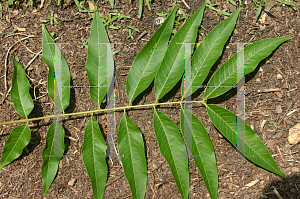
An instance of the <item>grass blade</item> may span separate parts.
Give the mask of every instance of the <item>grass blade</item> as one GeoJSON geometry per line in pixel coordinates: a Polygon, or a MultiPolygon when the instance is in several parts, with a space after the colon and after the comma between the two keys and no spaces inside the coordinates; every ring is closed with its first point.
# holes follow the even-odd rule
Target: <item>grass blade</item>
{"type": "Polygon", "coordinates": [[[34,104],[32,99],[29,93],[30,85],[28,80],[26,76],[24,68],[17,62],[15,58],[13,58],[13,62],[14,68],[12,80],[11,99],[14,104],[16,110],[18,114],[27,117],[33,109],[34,108],[34,104]]]}
{"type": "MultiPolygon", "coordinates": [[[[245,75],[246,75],[253,71],[259,63],[260,61],[264,59],[268,56],[282,43],[286,41],[291,39],[293,37],[284,37],[280,38],[273,38],[265,39],[257,41],[252,44],[250,44],[244,48],[244,66],[242,62],[239,62],[239,64],[237,67],[237,53],[233,56],[218,69],[211,78],[208,83],[208,85],[218,85],[219,87],[232,85],[230,86],[235,86],[240,79],[237,80],[237,68],[244,67],[245,75]]],[[[204,99],[208,99],[216,97],[228,91],[231,88],[226,88],[210,87],[205,89],[205,94],[204,99]]],[[[241,54],[241,51],[237,52],[241,54]]]]}
{"type": "Polygon", "coordinates": [[[215,155],[214,149],[210,139],[206,130],[202,123],[192,112],[187,109],[181,109],[180,121],[181,129],[183,134],[189,133],[192,137],[192,148],[189,148],[192,153],[195,163],[199,170],[202,176],[205,183],[207,189],[212,199],[217,199],[218,191],[218,173],[215,155]],[[188,117],[187,114],[190,114],[191,117],[188,117]],[[191,122],[190,119],[188,119],[191,118],[191,122]]]}
{"type": "Polygon", "coordinates": [[[206,3],[202,3],[204,4],[190,17],[176,34],[173,38],[166,52],[155,79],[155,86],[154,84],[156,100],[158,100],[162,98],[165,94],[171,90],[181,78],[184,71],[184,46],[182,43],[188,42],[191,43],[195,42],[197,34],[198,28],[201,24],[206,3]]]}
{"type": "Polygon", "coordinates": [[[209,104],[206,107],[210,118],[213,123],[220,132],[230,141],[233,146],[236,146],[237,140],[238,139],[245,143],[245,154],[247,158],[254,163],[266,169],[283,177],[285,176],[279,169],[276,164],[276,163],[270,154],[267,148],[262,141],[254,131],[245,123],[245,140],[240,140],[243,138],[238,134],[236,132],[236,126],[237,122],[241,123],[244,121],[233,113],[221,107],[214,105],[209,104]],[[252,156],[249,155],[254,155],[252,156]]]}
{"type": "Polygon", "coordinates": [[[45,196],[53,181],[56,175],[58,168],[59,162],[62,157],[65,148],[64,141],[64,135],[65,133],[63,128],[59,122],[55,121],[56,122],[52,123],[48,130],[47,134],[45,147],[42,153],[43,166],[41,171],[43,184],[44,186],[44,191],[43,195],[45,196]],[[62,138],[60,143],[55,143],[57,137],[62,138]],[[61,149],[56,147],[61,146],[61,149]]]}
{"type": "Polygon", "coordinates": [[[189,194],[189,175],[188,162],[188,158],[185,151],[185,145],[180,133],[175,123],[165,115],[165,114],[154,109],[154,129],[156,137],[158,141],[160,150],[162,154],[170,166],[173,175],[177,185],[179,191],[183,199],[187,199],[189,194]]]}
{"type": "Polygon", "coordinates": [[[164,55],[167,49],[168,43],[173,27],[174,23],[175,15],[177,11],[178,5],[177,5],[168,17],[163,24],[155,33],[150,40],[146,45],[140,52],[136,57],[132,65],[126,80],[126,90],[130,103],[142,92],[150,85],[154,78],[157,72],[164,55]]]}
{"type": "Polygon", "coordinates": [[[143,1],[145,0],[139,0],[139,17],[141,20],[143,8],[143,1]]]}
{"type": "MultiPolygon", "coordinates": [[[[211,69],[211,68],[220,56],[225,44],[230,36],[235,26],[241,8],[239,8],[228,18],[217,25],[202,41],[199,46],[195,51],[193,56],[192,75],[192,82],[193,86],[199,86],[203,83],[211,69]]],[[[190,84],[187,84],[185,88],[186,92],[191,90],[190,84]]],[[[200,87],[192,87],[192,93],[196,91],[200,87]]],[[[185,97],[186,93],[181,96],[185,97]]],[[[182,91],[184,90],[182,87],[182,91]]]]}
{"type": "MultiPolygon", "coordinates": [[[[57,83],[59,80],[58,81],[56,77],[56,82],[54,82],[54,76],[55,62],[54,64],[55,49],[59,49],[55,43],[54,45],[54,41],[49,34],[44,24],[42,24],[43,41],[42,48],[42,57],[44,62],[48,65],[49,69],[47,84],[48,92],[49,96],[55,104],[55,106],[62,110],[66,110],[64,109],[69,105],[70,97],[70,88],[66,87],[62,88],[62,95],[61,97],[61,93],[58,89],[57,83]],[[54,100],[54,96],[59,98],[61,100],[54,100]],[[56,95],[54,95],[54,84],[55,86],[55,91],[56,95]]],[[[61,57],[61,68],[62,85],[67,86],[71,85],[70,84],[70,80],[71,80],[69,68],[66,61],[62,55],[61,57]]]]}
{"type": "Polygon", "coordinates": [[[93,194],[94,198],[103,198],[104,193],[108,174],[108,170],[106,160],[106,143],[101,133],[98,123],[95,119],[91,117],[87,124],[85,129],[84,138],[81,155],[89,177],[90,178],[93,190],[93,194]]]}
{"type": "Polygon", "coordinates": [[[125,176],[130,185],[131,190],[133,199],[143,198],[145,197],[147,181],[147,164],[145,155],[144,142],[142,135],[139,129],[129,117],[124,113],[120,123],[118,135],[118,147],[121,158],[121,160],[124,170],[125,176]]]}
{"type": "Polygon", "coordinates": [[[110,79],[112,78],[111,75],[112,75],[110,71],[107,71],[107,56],[111,56],[107,54],[107,44],[99,44],[102,43],[108,43],[110,42],[107,34],[99,14],[99,12],[95,12],[94,18],[92,23],[90,36],[88,42],[88,51],[86,64],[86,68],[87,74],[89,81],[89,85],[101,86],[103,87],[98,87],[90,88],[90,95],[93,101],[98,105],[99,109],[102,102],[107,92],[107,88],[106,85],[109,86],[111,82],[107,82],[107,78],[106,74],[108,74],[110,79]]]}
{"type": "Polygon", "coordinates": [[[1,156],[1,162],[0,169],[9,164],[21,155],[23,150],[28,144],[30,142],[31,134],[30,127],[29,129],[28,125],[21,125],[19,126],[18,126],[12,130],[7,141],[5,142],[4,146],[4,150],[1,156]]]}
{"type": "Polygon", "coordinates": [[[114,0],[109,0],[110,4],[113,10],[114,6],[114,0]]]}

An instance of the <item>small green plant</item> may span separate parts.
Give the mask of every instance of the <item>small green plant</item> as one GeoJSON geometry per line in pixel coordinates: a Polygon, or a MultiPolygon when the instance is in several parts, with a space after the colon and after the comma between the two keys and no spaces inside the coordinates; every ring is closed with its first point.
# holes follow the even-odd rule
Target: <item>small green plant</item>
{"type": "Polygon", "coordinates": [[[132,17],[123,14],[123,11],[118,12],[119,11],[115,10],[116,12],[117,13],[110,13],[107,21],[105,21],[104,17],[101,18],[102,22],[103,22],[105,27],[112,29],[118,29],[122,26],[118,26],[116,27],[112,25],[111,24],[111,23],[117,20],[121,20],[125,18],[125,19],[129,19],[132,17]]]}
{"type": "Polygon", "coordinates": [[[86,42],[82,37],[81,40],[82,44],[81,48],[86,47],[87,49],[88,44],[87,40],[86,42]]]}
{"type": "Polygon", "coordinates": [[[280,4],[280,5],[284,4],[290,6],[295,10],[297,10],[297,6],[295,4],[288,0],[287,1],[281,0],[277,0],[280,4]]]}
{"type": "Polygon", "coordinates": [[[55,32],[51,32],[50,34],[53,39],[55,35],[55,32]]]}
{"type": "Polygon", "coordinates": [[[130,29],[128,30],[129,36],[126,37],[129,38],[134,39],[134,38],[130,29]]]}
{"type": "Polygon", "coordinates": [[[206,0],[207,4],[205,5],[208,7],[212,10],[216,11],[217,12],[221,15],[231,16],[230,15],[230,13],[227,13],[227,9],[220,10],[220,9],[215,8],[215,6],[218,6],[218,3],[212,4],[210,0],[206,0]]]}
{"type": "MultiPolygon", "coordinates": [[[[189,169],[189,160],[186,154],[185,135],[189,135],[193,146],[187,146],[191,152],[195,163],[201,174],[211,198],[216,199],[218,194],[218,170],[213,146],[209,136],[201,121],[189,110],[184,107],[185,99],[192,94],[196,92],[206,79],[212,67],[221,55],[225,45],[233,31],[241,8],[238,9],[206,35],[193,53],[193,60],[191,84],[185,85],[182,77],[185,71],[185,45],[177,45],[190,43],[192,51],[197,37],[198,29],[202,21],[206,3],[204,3],[182,26],[169,43],[175,20],[178,5],[174,5],[171,13],[134,60],[127,77],[126,84],[126,92],[129,102],[128,106],[115,108],[114,110],[125,110],[119,125],[117,141],[118,148],[125,176],[130,186],[133,198],[145,198],[147,182],[147,163],[142,132],[126,114],[127,108],[153,107],[153,117],[154,131],[161,153],[169,165],[180,194],[185,199],[189,199],[189,186],[190,182],[189,169]],[[155,102],[151,104],[133,106],[132,102],[154,81],[155,102]],[[176,124],[165,114],[159,111],[158,106],[169,105],[180,104],[180,131],[176,124]],[[180,80],[182,84],[181,90],[182,96],[180,101],[172,102],[160,102],[180,80]]],[[[221,96],[237,84],[242,77],[237,78],[237,70],[243,68],[246,75],[254,71],[258,64],[267,57],[280,45],[292,37],[280,37],[260,40],[248,45],[244,49],[245,63],[236,61],[241,51],[235,54],[222,65],[210,78],[201,101],[192,101],[205,105],[209,118],[222,135],[235,147],[238,141],[245,144],[246,158],[252,162],[269,171],[281,176],[285,176],[280,170],[265,145],[254,131],[240,118],[228,110],[217,105],[209,104],[207,100],[221,96]],[[237,122],[245,125],[244,140],[236,130],[237,122]]],[[[27,118],[23,120],[1,123],[0,125],[12,123],[26,122],[27,124],[19,126],[12,130],[9,137],[4,146],[4,150],[1,157],[1,168],[10,163],[19,156],[24,148],[30,141],[30,129],[27,123],[31,121],[49,118],[56,118],[47,131],[45,147],[42,154],[43,165],[41,170],[45,196],[57,173],[59,163],[64,151],[64,128],[58,121],[55,115],[28,119],[28,114],[33,110],[33,103],[29,93],[29,84],[22,66],[14,60],[14,71],[12,81],[11,98],[18,113],[27,118]],[[62,137],[54,142],[54,138],[61,135],[55,132],[61,132],[62,137]],[[59,153],[55,153],[55,146],[59,153]]],[[[98,110],[81,112],[80,114],[92,114],[85,128],[81,156],[92,185],[94,198],[103,198],[108,175],[108,166],[106,160],[106,142],[102,134],[97,121],[93,117],[93,113],[99,112],[112,111],[112,109],[99,109],[107,95],[107,88],[101,87],[90,88],[90,95],[93,102],[98,106],[98,110]]],[[[109,43],[109,39],[99,13],[95,12],[88,44],[88,50],[86,62],[86,73],[90,85],[111,85],[113,81],[114,67],[108,67],[106,60],[113,60],[113,56],[102,43],[109,43]]],[[[54,95],[54,90],[58,90],[57,83],[54,83],[54,54],[57,47],[52,48],[45,43],[55,43],[42,23],[43,41],[42,56],[49,69],[47,87],[49,96],[56,107],[63,111],[62,117],[79,114],[75,113],[65,114],[64,112],[70,101],[70,88],[66,87],[62,88],[58,95],[54,95]],[[60,99],[55,101],[54,96],[60,99]]],[[[63,85],[69,85],[71,80],[70,73],[66,60],[62,57],[61,69],[63,75],[61,79],[63,85]]]]}
{"type": "Polygon", "coordinates": [[[262,1],[260,2],[257,0],[253,0],[254,9],[256,10],[256,21],[257,21],[259,17],[262,10],[262,7],[265,6],[270,6],[278,4],[279,3],[265,3],[264,0],[260,0],[262,1]]]}
{"type": "Polygon", "coordinates": [[[58,23],[54,16],[54,12],[51,10],[50,9],[51,13],[49,16],[50,16],[50,24],[53,25],[58,24],[58,23]]]}

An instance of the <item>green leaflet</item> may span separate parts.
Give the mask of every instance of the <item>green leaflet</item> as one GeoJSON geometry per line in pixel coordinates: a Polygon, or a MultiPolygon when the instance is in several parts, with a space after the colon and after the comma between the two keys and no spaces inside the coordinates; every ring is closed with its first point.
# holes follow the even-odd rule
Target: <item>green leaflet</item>
{"type": "Polygon", "coordinates": [[[57,172],[60,159],[61,159],[64,152],[65,147],[64,142],[64,135],[65,133],[63,128],[59,122],[55,121],[56,122],[52,123],[48,130],[47,134],[45,147],[42,153],[43,166],[42,167],[41,171],[42,179],[44,186],[44,191],[43,195],[45,196],[54,179],[57,172]],[[51,157],[46,157],[49,156],[51,157]]]}
{"type": "Polygon", "coordinates": [[[15,58],[13,58],[14,69],[13,74],[12,80],[11,99],[14,104],[16,110],[18,114],[27,117],[33,109],[34,108],[34,104],[29,92],[30,85],[28,80],[25,74],[25,71],[23,67],[17,62],[15,58]]]}
{"type": "Polygon", "coordinates": [[[142,134],[139,129],[129,117],[124,113],[120,123],[118,134],[118,145],[119,153],[121,157],[121,161],[124,169],[125,176],[130,185],[131,190],[133,199],[141,199],[145,197],[147,181],[147,164],[145,154],[144,143],[143,139],[142,134]]]}
{"type": "Polygon", "coordinates": [[[95,199],[103,198],[104,193],[108,174],[108,170],[106,160],[106,143],[101,133],[98,123],[95,119],[91,117],[87,124],[85,129],[84,138],[81,155],[89,177],[90,178],[93,190],[93,195],[95,199]]]}
{"type": "Polygon", "coordinates": [[[109,0],[111,7],[114,8],[114,0],[109,0]]]}
{"type": "Polygon", "coordinates": [[[150,85],[154,78],[157,72],[161,62],[167,49],[168,43],[173,28],[175,16],[178,6],[177,4],[176,6],[160,28],[157,30],[150,40],[146,45],[140,52],[136,57],[132,65],[127,77],[126,84],[126,90],[128,98],[130,103],[142,92],[150,85]]]}
{"type": "Polygon", "coordinates": [[[203,14],[206,4],[207,3],[203,3],[203,4],[185,23],[181,28],[175,35],[172,40],[166,52],[155,79],[155,86],[154,84],[156,100],[158,100],[162,98],[165,94],[171,90],[181,78],[184,71],[184,46],[182,43],[188,42],[193,43],[196,39],[198,28],[202,22],[203,14]]]}
{"type": "Polygon", "coordinates": [[[5,142],[4,146],[4,150],[1,156],[1,162],[0,169],[2,169],[2,168],[10,163],[21,155],[23,150],[28,144],[30,142],[31,134],[30,127],[29,129],[28,125],[21,125],[19,126],[18,126],[12,130],[7,141],[5,142]]]}
{"type": "MultiPolygon", "coordinates": [[[[193,86],[199,86],[203,83],[211,69],[211,68],[220,56],[222,52],[224,46],[231,34],[235,26],[241,7],[234,12],[230,17],[220,23],[206,36],[195,51],[193,55],[192,70],[192,82],[193,86]]],[[[186,84],[186,92],[182,96],[182,98],[186,97],[187,91],[191,90],[190,84],[186,84]]],[[[192,87],[192,94],[200,87],[192,87]]],[[[182,90],[183,92],[183,87],[182,90]]]]}
{"type": "MultiPolygon", "coordinates": [[[[218,69],[211,78],[208,83],[208,85],[215,86],[215,85],[220,86],[235,86],[240,79],[237,80],[237,68],[244,67],[245,72],[245,76],[246,75],[253,71],[259,63],[260,61],[264,59],[269,55],[282,43],[286,41],[291,39],[293,37],[283,37],[281,38],[273,38],[265,39],[257,41],[252,44],[250,44],[244,48],[244,55],[245,57],[244,62],[244,66],[240,63],[237,67],[237,54],[242,52],[241,50],[233,56],[218,69]]],[[[214,88],[210,87],[205,89],[205,95],[204,99],[208,99],[216,97],[228,91],[231,88],[220,88],[216,87],[214,88]]]]}
{"type": "Polygon", "coordinates": [[[173,175],[177,185],[179,191],[183,199],[187,199],[189,195],[189,175],[188,162],[188,158],[185,151],[185,145],[180,133],[175,123],[165,115],[165,114],[154,109],[154,129],[156,137],[158,141],[159,147],[162,154],[170,166],[173,175]]]}
{"type": "MultiPolygon", "coordinates": [[[[57,77],[55,82],[54,81],[54,71],[55,67],[54,62],[55,51],[60,51],[55,43],[54,45],[54,41],[49,34],[44,24],[42,24],[43,39],[42,48],[42,57],[44,62],[48,65],[49,69],[47,84],[49,97],[51,98],[57,108],[64,110],[69,105],[70,95],[70,88],[62,88],[62,91],[59,91],[58,86],[57,86],[59,81],[57,77]],[[59,98],[61,100],[55,100],[54,96],[59,98]],[[54,83],[55,83],[55,92],[55,96],[54,93],[54,83]],[[61,95],[62,92],[62,97],[61,95]]],[[[66,61],[62,55],[61,57],[61,70],[62,85],[67,86],[71,85],[70,84],[70,78],[71,80],[69,69],[66,61]]],[[[56,71],[56,75],[59,71],[56,71]]],[[[60,55],[55,55],[58,56],[60,55]]]]}
{"type": "Polygon", "coordinates": [[[106,86],[110,86],[112,80],[114,69],[112,51],[111,53],[109,39],[103,24],[100,17],[98,10],[94,16],[93,22],[92,23],[90,36],[88,42],[88,51],[86,63],[86,68],[87,74],[89,81],[89,85],[94,85],[99,87],[90,88],[90,95],[93,102],[97,104],[100,110],[101,101],[102,102],[106,94],[108,89],[106,86]],[[112,67],[109,67],[109,71],[107,71],[107,65],[110,63],[107,63],[107,56],[112,62],[112,67]],[[107,52],[107,45],[109,43],[109,55],[107,52]],[[107,43],[107,44],[103,44],[103,43],[107,43]],[[108,82],[107,80],[108,77],[108,82]]]}
{"type": "MultiPolygon", "coordinates": [[[[185,137],[186,132],[192,135],[192,148],[193,149],[189,148],[192,153],[195,163],[199,170],[202,176],[206,186],[211,198],[216,199],[218,192],[218,173],[215,155],[213,146],[206,130],[201,121],[191,112],[187,109],[181,109],[180,121],[181,129],[185,137]]],[[[189,144],[186,145],[190,146],[189,144]]]]}
{"type": "Polygon", "coordinates": [[[285,176],[279,169],[276,164],[276,163],[270,154],[267,148],[261,140],[253,130],[245,123],[245,141],[241,140],[242,138],[236,132],[236,126],[237,122],[242,123],[242,119],[238,117],[233,113],[221,107],[214,105],[210,104],[206,106],[210,119],[216,127],[232,144],[232,145],[236,146],[237,141],[235,136],[238,135],[237,139],[238,139],[245,143],[245,154],[247,158],[254,163],[266,169],[283,177],[285,176]],[[254,155],[254,157],[250,157],[249,155],[254,155]]]}

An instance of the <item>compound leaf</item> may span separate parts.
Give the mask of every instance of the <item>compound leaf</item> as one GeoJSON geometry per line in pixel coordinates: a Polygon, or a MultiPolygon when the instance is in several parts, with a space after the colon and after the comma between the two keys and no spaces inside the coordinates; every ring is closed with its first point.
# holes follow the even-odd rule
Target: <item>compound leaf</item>
{"type": "Polygon", "coordinates": [[[156,137],[158,141],[159,147],[162,154],[170,166],[173,175],[179,191],[181,194],[182,198],[187,199],[189,194],[189,178],[188,159],[187,155],[185,151],[185,145],[180,133],[175,123],[165,115],[165,114],[154,109],[154,129],[156,137]]]}
{"type": "Polygon", "coordinates": [[[23,149],[27,146],[30,141],[31,133],[30,128],[27,126],[29,125],[22,125],[18,126],[12,130],[7,141],[5,142],[4,146],[4,150],[1,156],[1,162],[0,169],[7,165],[17,158],[22,154],[23,149]]]}
{"type": "Polygon", "coordinates": [[[130,103],[142,92],[150,85],[153,80],[155,76],[166,51],[174,23],[175,15],[177,11],[178,4],[173,10],[169,16],[165,21],[162,26],[158,29],[150,40],[146,45],[140,52],[136,57],[132,65],[127,77],[126,84],[126,90],[130,103]]]}
{"type": "MultiPolygon", "coordinates": [[[[195,51],[193,55],[192,74],[192,85],[195,87],[192,87],[192,93],[196,91],[202,84],[206,78],[212,67],[222,53],[223,48],[225,44],[230,36],[235,26],[241,8],[239,8],[229,17],[225,20],[220,23],[203,39],[199,46],[195,51]]],[[[187,91],[191,90],[191,84],[187,84],[185,90],[187,91]]],[[[185,93],[183,97],[187,94],[185,93]]]]}
{"type": "Polygon", "coordinates": [[[12,80],[11,99],[14,104],[16,110],[18,114],[27,117],[33,109],[34,108],[34,104],[29,92],[30,85],[28,80],[26,76],[24,68],[17,62],[15,58],[13,58],[13,62],[14,68],[12,80]]]}
{"type": "Polygon", "coordinates": [[[206,3],[203,4],[185,23],[172,39],[159,68],[158,72],[155,78],[155,84],[154,84],[156,100],[160,99],[168,92],[172,89],[181,78],[184,71],[184,43],[191,43],[195,42],[197,34],[198,28],[201,24],[206,3]]]}
{"type": "Polygon", "coordinates": [[[142,134],[139,129],[129,117],[124,113],[120,123],[118,135],[118,147],[121,160],[124,170],[125,176],[130,185],[131,190],[132,194],[132,198],[136,199],[145,197],[147,181],[147,164],[145,154],[144,143],[143,139],[142,134]]]}
{"type": "Polygon", "coordinates": [[[60,123],[57,120],[53,123],[52,123],[48,130],[46,138],[46,142],[45,147],[42,153],[43,166],[41,171],[43,184],[44,186],[44,196],[45,196],[54,179],[57,172],[60,159],[61,159],[64,152],[65,145],[64,144],[64,135],[65,133],[63,128],[60,123]]]}
{"type": "Polygon", "coordinates": [[[88,42],[88,51],[86,63],[86,70],[89,81],[89,85],[92,85],[96,87],[90,87],[90,95],[92,100],[97,104],[99,108],[107,92],[107,86],[109,86],[112,80],[113,72],[114,69],[112,53],[110,47],[109,39],[101,19],[98,11],[96,11],[94,17],[91,28],[90,36],[88,42]],[[112,66],[106,67],[109,65],[108,60],[112,61],[112,66]],[[107,51],[107,46],[109,48],[107,51]]]}
{"type": "Polygon", "coordinates": [[[103,198],[104,193],[108,174],[108,170],[106,160],[106,143],[101,133],[98,123],[95,119],[91,117],[86,126],[84,135],[84,139],[82,147],[82,158],[92,185],[94,198],[103,198]]]}
{"type": "Polygon", "coordinates": [[[216,127],[235,147],[237,143],[245,143],[245,154],[247,158],[254,163],[266,169],[283,177],[286,177],[280,170],[277,166],[276,163],[270,154],[267,148],[262,141],[254,131],[245,123],[245,131],[244,136],[245,134],[244,141],[240,134],[236,132],[237,127],[237,123],[244,123],[244,121],[233,113],[223,108],[216,105],[208,104],[206,107],[210,118],[213,123],[216,127]]]}
{"type": "Polygon", "coordinates": [[[282,43],[286,41],[291,39],[293,37],[283,37],[281,38],[273,38],[265,39],[257,41],[252,44],[250,44],[244,48],[244,66],[242,61],[237,60],[238,54],[242,53],[241,50],[233,56],[218,69],[211,78],[208,83],[208,85],[213,85],[216,87],[207,87],[205,91],[205,99],[208,99],[216,97],[224,93],[231,88],[217,88],[226,86],[227,87],[236,85],[240,79],[237,80],[237,69],[244,68],[244,73],[246,75],[253,71],[259,63],[260,61],[264,59],[269,55],[282,43]],[[239,61],[239,63],[236,62],[239,61]]]}
{"type": "Polygon", "coordinates": [[[47,87],[49,96],[52,100],[54,102],[55,106],[61,110],[65,110],[65,108],[69,105],[70,97],[70,88],[67,86],[70,86],[70,82],[71,78],[70,75],[69,68],[66,61],[62,55],[59,49],[49,34],[44,24],[42,24],[43,41],[42,46],[42,57],[44,62],[48,65],[49,69],[47,84],[47,87]],[[61,81],[58,77],[54,78],[55,72],[55,53],[58,52],[60,53],[56,55],[56,60],[61,60],[61,71],[56,71],[56,74],[61,73],[61,81]],[[62,84],[62,86],[66,86],[67,87],[62,87],[60,91],[60,84],[62,84]],[[55,100],[55,96],[59,98],[59,100],[55,100]],[[58,57],[61,55],[61,58],[58,57]],[[55,89],[54,87],[55,84],[55,89]]]}
{"type": "Polygon", "coordinates": [[[206,130],[202,123],[192,112],[187,109],[181,108],[180,122],[182,133],[184,134],[184,138],[188,138],[192,143],[189,143],[185,140],[189,148],[192,153],[195,163],[199,170],[202,176],[206,186],[211,198],[216,199],[218,192],[218,173],[215,155],[214,149],[210,139],[206,130]]]}

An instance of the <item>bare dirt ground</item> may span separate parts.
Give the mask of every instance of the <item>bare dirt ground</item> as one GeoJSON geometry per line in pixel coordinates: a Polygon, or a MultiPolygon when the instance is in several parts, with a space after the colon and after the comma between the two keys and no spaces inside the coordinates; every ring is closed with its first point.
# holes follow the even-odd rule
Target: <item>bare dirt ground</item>
{"type": "MultiPolygon", "coordinates": [[[[250,74],[246,78],[246,123],[251,126],[266,145],[282,172],[286,174],[286,178],[282,178],[255,165],[244,158],[228,156],[235,154],[235,148],[215,129],[203,107],[193,103],[193,112],[209,130],[209,134],[215,149],[219,174],[219,198],[279,198],[273,193],[276,189],[282,198],[293,199],[300,198],[300,145],[290,145],[287,138],[290,128],[300,122],[300,104],[299,100],[300,76],[299,63],[300,13],[287,6],[274,5],[270,10],[264,21],[255,22],[255,13],[252,2],[248,1],[248,5],[244,4],[235,29],[229,42],[254,42],[261,39],[275,37],[292,36],[293,38],[280,46],[250,74]],[[278,89],[278,92],[257,92],[264,89],[278,89]],[[297,111],[287,116],[292,109],[297,111]],[[244,186],[252,182],[251,186],[244,186]]],[[[88,77],[84,74],[87,49],[82,44],[82,39],[88,40],[91,23],[87,13],[77,13],[77,8],[74,2],[65,2],[60,7],[55,0],[48,6],[46,1],[42,9],[38,0],[33,7],[25,8],[25,2],[20,2],[19,6],[8,8],[3,2],[3,10],[5,14],[0,22],[0,86],[1,100],[5,92],[4,81],[4,68],[7,51],[9,50],[7,79],[10,87],[13,70],[12,53],[24,68],[42,48],[41,19],[47,19],[46,27],[50,33],[55,31],[56,42],[70,42],[70,45],[63,45],[62,53],[69,65],[73,84],[88,84],[88,77]],[[51,26],[49,22],[50,9],[54,12],[54,16],[59,24],[51,26]],[[5,34],[17,27],[25,29],[14,34],[5,34]],[[15,42],[30,35],[34,36],[27,42],[15,42]]],[[[63,125],[67,134],[65,155],[70,155],[61,159],[57,176],[45,197],[43,197],[43,187],[41,175],[42,160],[41,156],[45,143],[46,133],[53,119],[30,122],[32,136],[31,141],[19,158],[9,165],[0,170],[0,197],[8,198],[93,198],[91,185],[81,157],[84,129],[90,115],[64,117],[63,125]],[[76,180],[73,186],[68,185],[69,180],[76,180]]],[[[107,1],[100,0],[96,3],[103,17],[116,10],[121,11],[132,18],[114,22],[115,26],[122,26],[119,30],[109,29],[109,37],[111,42],[124,44],[115,46],[120,52],[115,55],[116,75],[116,107],[128,105],[125,88],[126,75],[129,70],[123,66],[130,66],[138,53],[159,27],[155,22],[157,17],[156,13],[164,11],[164,6],[169,12],[174,1],[152,1],[150,12],[145,4],[142,20],[138,20],[138,1],[117,1],[113,11],[107,1]],[[139,29],[140,33],[134,33],[134,39],[127,38],[129,25],[139,29]],[[148,32],[140,41],[136,39],[142,31],[148,32]]],[[[160,152],[153,128],[153,112],[151,108],[143,108],[135,110],[128,110],[128,115],[136,124],[144,135],[147,150],[148,176],[146,198],[181,198],[169,167],[160,152]]],[[[53,104],[47,93],[47,67],[40,54],[30,65],[27,73],[31,79],[31,94],[35,101],[35,107],[29,118],[53,115],[53,104]]],[[[109,163],[109,175],[104,198],[132,198],[129,185],[124,176],[123,169],[118,158],[113,158],[109,163]]],[[[88,88],[71,89],[71,104],[66,112],[77,112],[98,109],[90,98],[88,88]]],[[[190,157],[190,198],[210,198],[200,173],[194,164],[194,160],[190,157]]],[[[206,7],[202,24],[207,31],[200,29],[206,34],[225,18],[206,7]]],[[[1,114],[0,122],[23,119],[15,111],[9,96],[0,107],[1,114]]],[[[233,90],[211,102],[236,112],[236,91],[233,90]]],[[[180,106],[165,106],[158,109],[166,114],[179,126],[180,106]]],[[[156,102],[152,84],[135,103],[146,104],[156,102]]],[[[1,153],[10,132],[17,124],[0,126],[0,149],[1,153]]],[[[236,45],[228,44],[215,68],[219,67],[236,52],[236,45]]],[[[180,96],[180,85],[176,85],[168,95],[168,101],[178,101],[180,96]]],[[[103,130],[105,126],[105,114],[94,114],[103,130]]],[[[203,2],[185,0],[187,4],[197,10],[203,2]]],[[[222,9],[227,8],[232,12],[236,9],[222,0],[220,4],[222,9]]],[[[179,5],[189,16],[191,11],[179,0],[179,5]]],[[[123,113],[116,111],[117,128],[123,113]]],[[[198,91],[194,99],[199,100],[204,96],[198,91]]],[[[199,33],[198,42],[203,39],[199,33]]]]}

